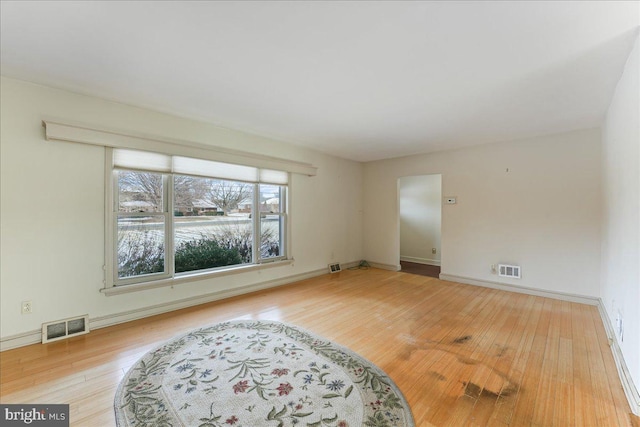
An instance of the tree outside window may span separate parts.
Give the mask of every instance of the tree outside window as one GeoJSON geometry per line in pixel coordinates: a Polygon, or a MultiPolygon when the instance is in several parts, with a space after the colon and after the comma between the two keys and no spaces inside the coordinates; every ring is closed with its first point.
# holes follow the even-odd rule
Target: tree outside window
{"type": "Polygon", "coordinates": [[[156,274],[171,275],[258,262],[283,255],[283,238],[285,214],[283,200],[287,186],[253,184],[236,181],[171,174],[121,170],[117,172],[117,254],[118,278],[124,279],[156,274]],[[259,221],[254,220],[254,212],[259,212],[259,221]],[[169,242],[174,246],[167,252],[169,242]],[[257,252],[252,248],[257,244],[257,252]],[[254,199],[255,191],[259,196],[254,199]]]}

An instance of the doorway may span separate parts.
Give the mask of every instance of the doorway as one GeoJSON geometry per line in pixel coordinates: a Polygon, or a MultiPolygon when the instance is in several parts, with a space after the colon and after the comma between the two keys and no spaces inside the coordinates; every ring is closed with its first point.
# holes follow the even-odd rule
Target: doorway
{"type": "Polygon", "coordinates": [[[442,195],[442,174],[425,175],[403,177],[398,179],[399,203],[400,235],[400,260],[401,270],[405,272],[439,278],[441,262],[441,227],[442,195]]]}

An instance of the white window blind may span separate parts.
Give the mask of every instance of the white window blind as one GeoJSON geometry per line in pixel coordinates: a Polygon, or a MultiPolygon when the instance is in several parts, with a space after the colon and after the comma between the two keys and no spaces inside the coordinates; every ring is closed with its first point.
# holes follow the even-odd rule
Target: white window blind
{"type": "Polygon", "coordinates": [[[119,149],[114,149],[113,162],[115,168],[122,169],[142,170],[158,172],[167,172],[179,174],[256,183],[260,183],[284,185],[288,183],[288,172],[268,169],[260,169],[255,167],[180,156],[173,156],[137,150],[119,149]]]}
{"type": "Polygon", "coordinates": [[[159,172],[171,172],[172,168],[171,160],[171,156],[155,153],[135,150],[115,149],[113,155],[113,161],[114,167],[121,169],[126,169],[141,170],[159,172]]]}
{"type": "Polygon", "coordinates": [[[173,158],[173,172],[179,174],[225,179],[248,182],[258,182],[258,168],[247,166],[237,165],[226,163],[177,156],[173,158]]]}
{"type": "Polygon", "coordinates": [[[283,171],[272,170],[266,169],[260,169],[260,183],[266,183],[284,185],[288,184],[288,174],[283,171]]]}

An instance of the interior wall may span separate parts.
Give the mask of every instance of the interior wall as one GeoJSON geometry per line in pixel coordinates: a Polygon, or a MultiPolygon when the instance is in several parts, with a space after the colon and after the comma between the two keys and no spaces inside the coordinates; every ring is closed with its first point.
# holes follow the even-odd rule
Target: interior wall
{"type": "Polygon", "coordinates": [[[441,175],[403,176],[398,180],[400,227],[400,260],[432,265],[440,265],[441,239],[441,175]],[[431,249],[436,249],[435,255],[431,249]]]}
{"type": "Polygon", "coordinates": [[[85,314],[93,318],[137,311],[174,301],[325,269],[330,261],[350,262],[362,259],[362,165],[266,138],[221,128],[212,125],[100,99],[2,77],[1,83],[0,150],[1,162],[0,319],[0,338],[40,329],[42,323],[85,314]],[[76,122],[140,134],[213,145],[309,163],[319,168],[316,177],[293,175],[290,190],[293,264],[126,294],[106,297],[98,291],[103,287],[105,148],[74,143],[46,142],[41,124],[44,118],[76,122]],[[21,315],[21,300],[33,302],[33,314],[21,315]]]}
{"type": "Polygon", "coordinates": [[[457,205],[442,204],[442,274],[594,297],[599,297],[601,176],[600,153],[601,136],[598,128],[511,142],[491,144],[463,149],[366,163],[364,167],[364,246],[366,260],[396,267],[399,250],[399,218],[397,206],[397,181],[399,177],[411,175],[442,174],[442,198],[457,197],[457,205]],[[503,279],[492,273],[491,264],[512,263],[522,266],[522,279],[503,279]]]}
{"type": "Polygon", "coordinates": [[[602,299],[614,330],[617,317],[621,316],[623,320],[623,338],[616,333],[616,338],[636,387],[640,387],[640,294],[640,106],[640,39],[636,38],[635,45],[629,57],[607,113],[603,128],[603,192],[604,196],[602,226],[602,299]]]}

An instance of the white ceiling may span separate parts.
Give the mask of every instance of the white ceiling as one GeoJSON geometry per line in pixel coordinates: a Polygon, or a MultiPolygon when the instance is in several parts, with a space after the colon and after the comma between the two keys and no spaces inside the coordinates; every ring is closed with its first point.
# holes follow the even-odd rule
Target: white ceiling
{"type": "Polygon", "coordinates": [[[1,71],[3,75],[88,94],[251,132],[361,161],[381,159],[599,126],[605,113],[640,24],[639,1],[493,2],[123,2],[1,1],[1,71]]]}

